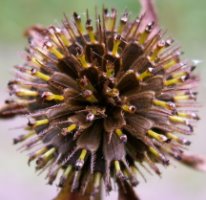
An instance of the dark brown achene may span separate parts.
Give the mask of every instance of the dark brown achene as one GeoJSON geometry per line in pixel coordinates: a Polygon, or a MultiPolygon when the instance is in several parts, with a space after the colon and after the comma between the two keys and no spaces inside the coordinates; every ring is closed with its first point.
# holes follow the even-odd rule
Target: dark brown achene
{"type": "Polygon", "coordinates": [[[0,113],[1,118],[24,113],[28,114],[29,122],[24,128],[29,132],[14,139],[14,144],[24,142],[23,146],[24,150],[31,150],[34,146],[39,148],[30,154],[29,163],[36,159],[36,170],[48,170],[48,183],[52,184],[60,173],[59,186],[63,188],[57,199],[69,199],[69,197],[64,197],[64,193],[70,191],[70,199],[98,199],[100,195],[101,185],[105,185],[106,191],[112,191],[116,183],[119,187],[119,199],[138,199],[133,190],[138,183],[136,175],[141,173],[141,167],[149,166],[156,174],[161,175],[157,164],[169,165],[169,158],[172,157],[187,164],[196,165],[186,160],[183,150],[191,143],[180,135],[190,135],[193,131],[193,125],[198,118],[196,111],[196,87],[197,79],[192,72],[195,68],[189,61],[181,61],[181,52],[177,46],[173,44],[173,40],[166,37],[164,33],[157,28],[156,22],[150,21],[145,22],[145,13],[134,20],[129,20],[128,13],[124,13],[118,22],[116,9],[104,10],[101,14],[96,13],[96,17],[93,21],[87,12],[85,26],[80,16],[74,12],[72,20],[64,19],[63,26],[52,26],[48,28],[33,27],[25,33],[29,38],[29,46],[26,50],[26,63],[22,66],[16,66],[16,79],[8,84],[10,92],[14,98],[8,100],[6,105],[1,108],[0,113]]]}

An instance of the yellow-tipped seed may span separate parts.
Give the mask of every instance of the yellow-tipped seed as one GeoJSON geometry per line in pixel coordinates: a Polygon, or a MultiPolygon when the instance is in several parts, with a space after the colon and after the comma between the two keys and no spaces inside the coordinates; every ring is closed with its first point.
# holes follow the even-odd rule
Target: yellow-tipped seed
{"type": "Polygon", "coordinates": [[[168,132],[167,134],[166,132],[166,134],[168,138],[173,140],[177,142],[178,143],[185,145],[189,145],[192,143],[190,141],[184,138],[181,138],[173,134],[168,132]]]}
{"type": "Polygon", "coordinates": [[[87,154],[87,150],[85,149],[84,148],[81,152],[79,159],[82,160],[84,160],[87,154]]]}
{"type": "Polygon", "coordinates": [[[38,156],[39,156],[45,153],[48,149],[45,147],[42,148],[35,152],[35,155],[38,156]]]}
{"type": "Polygon", "coordinates": [[[37,165],[43,166],[44,165],[51,159],[52,159],[53,156],[56,151],[56,150],[54,147],[52,148],[47,151],[41,156],[39,157],[37,161],[37,165]]]}
{"type": "Polygon", "coordinates": [[[93,26],[91,25],[91,21],[89,18],[87,21],[86,27],[90,41],[91,43],[95,43],[96,42],[95,35],[93,30],[93,26]]]}
{"type": "Polygon", "coordinates": [[[139,39],[139,44],[142,45],[145,43],[148,38],[149,35],[153,26],[153,22],[152,22],[148,24],[147,25],[147,26],[144,31],[144,32],[141,33],[139,39]]]}
{"type": "Polygon", "coordinates": [[[115,97],[119,96],[119,90],[116,88],[112,88],[114,89],[108,89],[106,90],[106,94],[111,97],[115,97]]]}
{"type": "Polygon", "coordinates": [[[134,113],[136,111],[136,107],[132,105],[128,105],[124,104],[126,105],[122,105],[122,110],[124,110],[126,112],[130,113],[134,113]]]}
{"type": "Polygon", "coordinates": [[[47,147],[44,147],[31,154],[30,155],[28,162],[30,165],[30,162],[42,155],[48,150],[47,147]]]}
{"type": "Polygon", "coordinates": [[[174,101],[180,101],[189,100],[190,98],[190,96],[188,95],[178,95],[173,97],[174,101]]]}
{"type": "Polygon", "coordinates": [[[116,129],[115,132],[120,139],[123,143],[127,142],[127,136],[123,133],[121,129],[116,129]]]}
{"type": "Polygon", "coordinates": [[[147,69],[146,71],[142,73],[137,76],[137,79],[142,81],[143,80],[146,78],[151,76],[153,74],[149,71],[147,69]]]}
{"type": "Polygon", "coordinates": [[[77,56],[83,68],[87,68],[90,67],[90,64],[87,62],[84,54],[81,54],[77,56]]]}
{"type": "Polygon", "coordinates": [[[98,188],[100,186],[102,175],[100,172],[96,172],[94,175],[94,188],[98,188]]]}
{"type": "Polygon", "coordinates": [[[189,73],[182,71],[184,72],[180,72],[172,74],[172,78],[180,78],[184,76],[187,76],[188,74],[189,73]]]}
{"type": "Polygon", "coordinates": [[[70,133],[77,129],[77,125],[76,124],[72,124],[67,127],[67,132],[70,133]]]}
{"type": "Polygon", "coordinates": [[[169,119],[173,122],[177,123],[181,123],[185,124],[186,122],[187,121],[183,118],[179,116],[175,115],[171,116],[169,116],[169,119]]]}
{"type": "Polygon", "coordinates": [[[115,73],[114,69],[114,66],[113,65],[108,63],[106,66],[106,76],[109,78],[114,76],[114,71],[115,73]]]}
{"type": "Polygon", "coordinates": [[[52,100],[57,101],[63,101],[64,100],[64,96],[62,95],[52,94],[54,93],[49,92],[45,92],[45,94],[44,92],[42,96],[45,100],[50,101],[54,101],[52,100]]]}
{"type": "Polygon", "coordinates": [[[121,42],[121,37],[118,35],[117,35],[114,41],[112,52],[113,57],[114,56],[118,56],[118,49],[121,42]]]}
{"type": "Polygon", "coordinates": [[[178,63],[175,59],[170,60],[169,62],[166,62],[168,63],[164,65],[163,68],[166,70],[174,66],[178,63]]]}
{"type": "Polygon", "coordinates": [[[45,153],[44,152],[43,156],[48,158],[48,157],[52,156],[55,152],[56,151],[55,147],[54,147],[50,149],[45,153]]]}
{"type": "Polygon", "coordinates": [[[164,85],[166,86],[170,86],[175,85],[182,82],[180,78],[174,78],[172,79],[171,79],[164,81],[164,85]]]}
{"type": "Polygon", "coordinates": [[[60,59],[60,60],[64,58],[64,55],[57,49],[58,48],[52,45],[52,44],[48,42],[47,44],[46,44],[49,51],[59,59],[60,59]]]}
{"type": "Polygon", "coordinates": [[[45,81],[49,81],[50,80],[50,76],[47,75],[39,71],[33,70],[32,73],[33,75],[45,81]]]}
{"type": "Polygon", "coordinates": [[[16,138],[15,137],[13,141],[14,143],[15,144],[16,144],[20,142],[24,141],[30,138],[36,134],[35,131],[30,131],[29,133],[22,135],[21,135],[16,138]]]}
{"type": "Polygon", "coordinates": [[[72,170],[72,165],[68,165],[68,166],[64,172],[64,177],[68,177],[69,173],[70,174],[72,170]]]}
{"type": "Polygon", "coordinates": [[[85,158],[87,154],[87,150],[86,149],[82,149],[81,153],[78,160],[76,161],[76,165],[75,165],[77,169],[78,170],[79,170],[83,167],[85,158]]]}
{"type": "Polygon", "coordinates": [[[85,90],[83,94],[86,100],[90,102],[90,103],[94,103],[98,102],[97,98],[96,98],[91,90],[85,90]]]}
{"type": "Polygon", "coordinates": [[[160,41],[157,45],[152,54],[149,58],[151,62],[155,61],[158,57],[158,56],[165,48],[165,43],[166,45],[165,41],[160,41]]]}
{"type": "Polygon", "coordinates": [[[18,89],[16,92],[16,95],[20,97],[36,97],[40,94],[36,91],[34,91],[21,88],[22,89],[18,89]]]}
{"type": "Polygon", "coordinates": [[[124,30],[126,24],[128,19],[127,16],[123,16],[120,21],[119,28],[118,26],[118,31],[117,31],[120,36],[124,30]]]}
{"type": "Polygon", "coordinates": [[[58,33],[58,34],[62,41],[64,45],[68,47],[69,45],[70,47],[70,42],[69,41],[63,32],[62,32],[58,33]]]}
{"type": "Polygon", "coordinates": [[[167,137],[161,134],[159,134],[151,130],[148,130],[147,134],[151,137],[155,139],[160,142],[166,142],[167,141],[167,137]]]}
{"type": "Polygon", "coordinates": [[[160,158],[161,158],[161,156],[159,152],[153,147],[151,147],[150,145],[149,150],[155,157],[160,158]]]}
{"type": "Polygon", "coordinates": [[[49,122],[49,120],[47,119],[43,119],[41,120],[37,120],[34,125],[34,127],[36,127],[48,124],[49,122]]]}
{"type": "Polygon", "coordinates": [[[82,24],[80,14],[79,16],[76,12],[73,14],[76,26],[78,30],[82,35],[83,33],[83,25],[82,24]]]}
{"type": "Polygon", "coordinates": [[[171,110],[175,109],[175,104],[171,102],[167,102],[159,100],[153,100],[153,104],[157,106],[158,106],[171,110]]]}
{"type": "Polygon", "coordinates": [[[37,58],[33,57],[32,56],[31,61],[34,65],[38,67],[42,67],[42,64],[37,58]]]}
{"type": "Polygon", "coordinates": [[[121,171],[121,169],[120,164],[118,160],[115,160],[114,163],[114,165],[116,173],[122,172],[121,171]]]}

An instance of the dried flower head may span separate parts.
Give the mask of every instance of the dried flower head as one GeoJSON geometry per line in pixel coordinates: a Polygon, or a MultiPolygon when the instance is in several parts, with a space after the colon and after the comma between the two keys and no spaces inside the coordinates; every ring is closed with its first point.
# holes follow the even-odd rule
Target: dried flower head
{"type": "Polygon", "coordinates": [[[99,199],[101,185],[105,185],[106,191],[111,191],[117,183],[119,190],[120,199],[138,199],[132,188],[138,184],[136,174],[141,174],[141,167],[149,166],[156,174],[160,175],[159,164],[167,166],[171,157],[199,169],[204,164],[202,158],[196,159],[183,153],[185,148],[191,142],[180,135],[190,135],[193,131],[193,125],[199,118],[196,112],[196,94],[197,78],[192,72],[195,68],[190,62],[181,60],[181,52],[178,46],[159,29],[153,12],[149,12],[151,21],[148,21],[148,13],[144,13],[134,20],[130,20],[127,11],[117,20],[117,10],[103,9],[101,14],[96,13],[95,20],[91,19],[87,11],[85,24],[79,14],[75,13],[70,21],[66,16],[61,27],[53,26],[46,28],[34,26],[25,33],[29,38],[29,45],[26,51],[26,63],[21,66],[16,66],[16,78],[7,85],[12,96],[0,110],[0,117],[8,117],[18,114],[27,114],[29,121],[24,130],[29,132],[14,139],[15,144],[24,142],[23,149],[28,150],[37,149],[30,154],[29,163],[36,159],[36,170],[42,171],[47,169],[48,184],[52,184],[60,173],[59,187],[63,187],[57,199],[82,199],[99,199]]]}

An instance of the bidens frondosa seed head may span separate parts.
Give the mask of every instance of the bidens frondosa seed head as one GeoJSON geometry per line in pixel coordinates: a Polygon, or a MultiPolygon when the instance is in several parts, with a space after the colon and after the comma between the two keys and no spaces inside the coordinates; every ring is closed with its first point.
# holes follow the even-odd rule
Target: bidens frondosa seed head
{"type": "Polygon", "coordinates": [[[48,183],[52,184],[58,175],[60,177],[58,185],[63,188],[57,199],[63,199],[66,192],[70,191],[70,199],[83,195],[85,199],[98,199],[103,185],[107,192],[113,190],[117,184],[120,196],[127,198],[138,199],[132,188],[138,184],[137,175],[143,175],[140,168],[149,166],[151,170],[160,176],[159,164],[166,166],[170,164],[170,157],[197,168],[202,168],[203,159],[185,155],[183,151],[191,142],[181,135],[190,135],[193,131],[193,124],[199,119],[196,110],[196,94],[197,79],[192,72],[195,67],[189,62],[180,59],[181,51],[171,38],[167,37],[164,32],[160,31],[155,21],[146,21],[144,14],[134,20],[130,20],[127,11],[118,19],[116,10],[102,9],[104,11],[91,20],[88,11],[84,20],[75,12],[71,21],[66,16],[62,26],[50,26],[49,28],[33,27],[26,33],[29,37],[29,45],[26,51],[26,63],[21,66],[16,66],[16,78],[8,84],[12,98],[6,101],[6,105],[2,107],[0,113],[1,117],[7,117],[18,114],[27,114],[29,121],[25,128],[27,133],[14,139],[14,144],[24,142],[22,149],[31,151],[29,158],[29,163],[35,160],[36,164],[36,170],[41,171],[47,170],[48,183]]]}

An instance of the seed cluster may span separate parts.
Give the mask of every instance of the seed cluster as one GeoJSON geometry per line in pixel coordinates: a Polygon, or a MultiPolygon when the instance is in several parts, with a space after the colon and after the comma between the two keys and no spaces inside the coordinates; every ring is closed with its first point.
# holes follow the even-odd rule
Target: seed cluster
{"type": "Polygon", "coordinates": [[[29,121],[25,128],[28,133],[14,139],[14,143],[24,142],[22,148],[26,150],[37,149],[29,155],[29,162],[36,160],[36,170],[48,170],[47,177],[49,184],[53,183],[57,176],[61,176],[58,186],[62,187],[69,181],[71,191],[77,191],[90,194],[93,199],[100,194],[101,185],[103,182],[107,191],[113,190],[115,183],[121,188],[131,188],[139,183],[135,175],[142,175],[141,168],[148,167],[157,174],[161,174],[157,164],[168,165],[170,156],[181,161],[184,148],[191,143],[180,135],[190,135],[193,131],[193,124],[198,118],[196,111],[196,87],[197,79],[192,73],[195,67],[189,61],[181,61],[181,53],[178,46],[160,30],[154,30],[154,22],[144,22],[144,14],[134,20],[130,20],[126,11],[118,21],[116,9],[110,10],[104,9],[101,15],[97,14],[93,22],[87,12],[85,23],[78,14],[74,12],[72,20],[65,18],[62,26],[52,26],[48,28],[33,27],[29,32],[29,46],[26,50],[26,63],[22,66],[16,66],[16,79],[9,82],[9,89],[14,98],[7,101],[7,106],[1,111],[1,115],[28,114],[29,121]]]}

